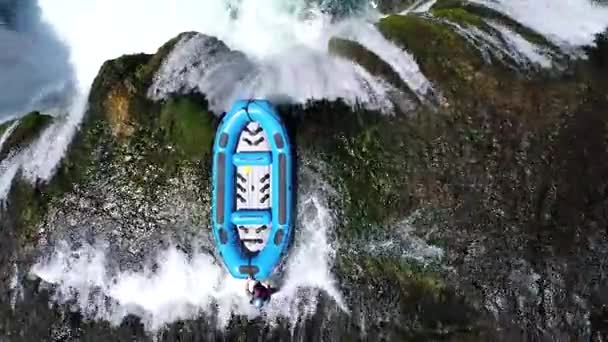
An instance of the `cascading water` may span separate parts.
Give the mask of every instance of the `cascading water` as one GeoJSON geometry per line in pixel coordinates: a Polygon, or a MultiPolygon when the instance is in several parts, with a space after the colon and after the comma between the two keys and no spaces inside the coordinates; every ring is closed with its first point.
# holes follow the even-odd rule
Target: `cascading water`
{"type": "Polygon", "coordinates": [[[481,4],[505,14],[532,29],[544,35],[550,40],[565,47],[577,47],[593,43],[594,35],[605,30],[608,23],[608,7],[589,0],[565,0],[561,1],[547,0],[538,0],[534,1],[524,0],[470,0],[471,2],[481,4]]]}
{"type": "MultiPolygon", "coordinates": [[[[195,318],[202,312],[209,315],[214,314],[220,329],[227,325],[233,314],[255,317],[257,312],[248,302],[243,281],[231,277],[214,257],[203,249],[188,255],[174,246],[160,251],[153,260],[154,267],[150,264],[138,271],[119,269],[113,269],[109,243],[105,241],[92,244],[85,243],[78,249],[61,240],[54,248],[51,255],[33,266],[31,273],[50,284],[56,285],[54,300],[61,303],[75,303],[78,309],[91,318],[104,319],[118,326],[127,314],[139,315],[148,329],[156,330],[177,320],[195,318]]],[[[280,280],[281,291],[276,294],[265,310],[266,318],[270,321],[287,317],[294,326],[302,319],[315,313],[318,294],[322,292],[334,301],[340,310],[349,311],[331,272],[335,255],[336,242],[331,240],[331,230],[334,225],[335,213],[328,207],[327,200],[336,194],[325,182],[318,181],[320,176],[304,169],[302,177],[306,186],[298,197],[298,215],[294,244],[284,267],[284,277],[280,280]]]]}
{"type": "MultiPolygon", "coordinates": [[[[217,62],[213,70],[190,68],[186,77],[176,82],[175,77],[193,56],[203,59],[209,56],[200,37],[181,41],[158,73],[149,94],[153,98],[161,98],[173,90],[186,86],[209,95],[213,109],[220,113],[235,97],[272,96],[294,102],[304,102],[309,99],[333,99],[341,97],[352,103],[361,102],[371,108],[391,111],[390,86],[354,63],[328,54],[327,42],[333,35],[357,41],[389,64],[414,93],[422,99],[434,88],[406,49],[390,42],[364,17],[337,22],[319,7],[304,1],[289,2],[274,0],[209,1],[189,0],[176,3],[164,0],[102,1],[40,0],[43,18],[51,24],[70,49],[81,92],[65,117],[56,121],[30,146],[12,155],[0,164],[0,199],[4,199],[17,172],[22,169],[26,178],[32,182],[49,179],[69,144],[86,108],[85,99],[93,79],[104,61],[127,53],[154,52],[160,45],[184,31],[197,31],[217,38],[227,46],[226,54],[234,58],[217,62]]],[[[255,317],[245,298],[242,283],[229,277],[218,262],[205,249],[187,254],[174,246],[158,252],[153,263],[140,270],[123,270],[113,266],[112,253],[107,244],[90,244],[74,249],[70,244],[59,242],[52,251],[32,268],[31,273],[56,287],[54,301],[73,303],[85,314],[117,324],[128,314],[139,314],[148,328],[154,330],[176,320],[195,317],[201,313],[214,313],[219,326],[225,326],[233,313],[255,317]]],[[[338,243],[331,238],[336,214],[325,201],[333,195],[326,183],[318,183],[300,189],[297,237],[285,265],[285,276],[282,290],[268,308],[268,320],[287,318],[295,325],[302,318],[315,312],[317,294],[322,293],[331,298],[336,307],[347,313],[349,309],[331,272],[338,243]]],[[[505,1],[474,0],[479,3],[498,10],[531,27],[560,45],[580,46],[591,42],[592,35],[605,29],[608,24],[608,10],[585,1],[505,1]],[[563,25],[564,14],[576,13],[574,25],[563,25]],[[536,15],[539,9],[544,11],[543,16],[536,15]]],[[[491,23],[510,47],[518,52],[510,55],[513,59],[522,56],[544,67],[551,67],[551,60],[522,37],[499,23],[491,23]]],[[[412,11],[427,12],[436,1],[417,1],[412,11]]],[[[16,123],[1,136],[0,148],[16,127],[16,123]]],[[[427,253],[435,258],[436,250],[427,253]]]]}

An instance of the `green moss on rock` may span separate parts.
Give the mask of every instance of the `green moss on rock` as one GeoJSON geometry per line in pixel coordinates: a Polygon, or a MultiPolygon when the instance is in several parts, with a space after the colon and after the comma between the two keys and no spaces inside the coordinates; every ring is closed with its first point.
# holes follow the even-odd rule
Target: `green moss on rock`
{"type": "MultiPolygon", "coordinates": [[[[478,311],[452,288],[445,284],[442,276],[411,260],[383,257],[360,256],[352,259],[339,258],[338,266],[341,274],[349,279],[344,281],[363,298],[363,303],[381,307],[387,317],[386,321],[379,325],[371,324],[369,334],[379,333],[375,329],[382,329],[385,334],[389,334],[389,340],[450,339],[462,339],[475,338],[484,330],[482,314],[478,311]]],[[[366,310],[356,306],[353,310],[366,310]]]]}
{"type": "Polygon", "coordinates": [[[417,1],[414,0],[381,0],[374,2],[377,4],[377,8],[380,12],[385,13],[396,13],[401,12],[409,7],[417,1]]]}
{"type": "Polygon", "coordinates": [[[402,46],[414,55],[423,73],[442,90],[448,95],[452,95],[451,100],[460,101],[471,95],[472,90],[478,86],[479,77],[476,76],[478,72],[489,69],[476,49],[472,48],[463,38],[451,30],[448,26],[414,15],[393,15],[383,18],[378,24],[380,31],[389,39],[402,46]]]}
{"type": "Polygon", "coordinates": [[[166,134],[165,139],[169,142],[173,142],[177,148],[181,150],[188,158],[195,160],[199,159],[204,155],[210,151],[213,138],[215,133],[213,125],[213,114],[210,113],[200,104],[187,97],[168,100],[162,107],[160,115],[160,124],[161,128],[166,134]]]}

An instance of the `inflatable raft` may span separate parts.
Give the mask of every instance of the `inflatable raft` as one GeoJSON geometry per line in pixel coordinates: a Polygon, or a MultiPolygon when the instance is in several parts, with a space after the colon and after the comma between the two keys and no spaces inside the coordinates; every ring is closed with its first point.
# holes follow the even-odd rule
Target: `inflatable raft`
{"type": "Polygon", "coordinates": [[[283,254],[287,249],[292,233],[292,187],[293,165],[291,148],[287,133],[279,116],[269,102],[264,100],[242,100],[236,102],[223,118],[216,133],[213,150],[213,179],[212,214],[213,234],[220,254],[229,272],[236,278],[246,278],[250,275],[261,280],[269,277],[280,262],[283,254]]]}

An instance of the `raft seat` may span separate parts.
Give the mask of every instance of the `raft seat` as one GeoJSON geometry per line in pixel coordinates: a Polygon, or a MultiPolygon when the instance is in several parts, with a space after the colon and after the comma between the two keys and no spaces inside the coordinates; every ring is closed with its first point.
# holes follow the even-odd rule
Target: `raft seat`
{"type": "Polygon", "coordinates": [[[272,164],[272,155],[270,151],[256,152],[249,151],[243,152],[235,153],[232,158],[233,164],[237,167],[252,166],[266,166],[272,164]]]}
{"type": "Polygon", "coordinates": [[[231,221],[234,225],[238,226],[255,225],[259,226],[266,225],[271,225],[272,221],[271,210],[238,210],[233,212],[231,216],[231,221]]]}

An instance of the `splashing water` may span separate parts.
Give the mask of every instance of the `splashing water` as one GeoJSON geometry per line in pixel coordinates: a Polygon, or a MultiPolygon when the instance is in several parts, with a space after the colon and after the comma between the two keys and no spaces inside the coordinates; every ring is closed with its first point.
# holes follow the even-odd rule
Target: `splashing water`
{"type": "Polygon", "coordinates": [[[23,169],[25,178],[34,184],[37,180],[49,181],[53,175],[59,163],[65,154],[78,128],[87,107],[86,102],[86,95],[82,94],[75,97],[68,111],[69,115],[54,118],[55,120],[28,149],[24,151],[27,155],[23,162],[23,169]]]}
{"type": "MultiPolygon", "coordinates": [[[[246,58],[231,61],[230,67],[235,69],[229,72],[216,72],[208,74],[198,85],[221,110],[226,110],[232,100],[239,97],[280,97],[291,102],[304,102],[309,99],[333,99],[341,97],[351,103],[358,102],[368,104],[374,109],[391,109],[387,94],[388,86],[351,62],[329,55],[327,43],[335,26],[330,16],[308,1],[301,0],[290,2],[275,0],[243,0],[238,2],[186,0],[177,5],[165,0],[123,2],[116,0],[97,2],[89,0],[76,3],[66,0],[40,0],[44,14],[72,49],[72,62],[76,67],[81,87],[88,88],[103,61],[128,53],[144,52],[153,53],[165,42],[182,32],[194,31],[218,38],[232,50],[244,52],[246,58]],[[112,17],[112,26],[105,23],[108,17],[112,17]],[[214,91],[219,83],[220,91],[214,91]]],[[[391,54],[391,60],[409,72],[400,74],[408,78],[403,81],[419,86],[421,75],[415,62],[405,54],[401,56],[382,48],[391,54]]],[[[376,46],[387,47],[386,41],[381,41],[376,46]]],[[[367,35],[364,39],[378,39],[378,36],[367,35]]],[[[175,76],[165,70],[166,79],[175,76]]],[[[174,59],[173,65],[177,66],[180,59],[174,59]]]]}
{"type": "Polygon", "coordinates": [[[544,35],[556,44],[574,47],[592,44],[596,34],[605,30],[608,26],[608,7],[588,0],[469,0],[499,11],[511,17],[526,26],[544,35]]]}
{"type": "Polygon", "coordinates": [[[391,66],[395,71],[414,93],[423,99],[432,91],[432,86],[429,80],[423,75],[415,61],[414,56],[405,50],[397,46],[385,38],[379,30],[375,26],[370,23],[364,23],[351,20],[341,23],[334,34],[339,37],[359,42],[370,51],[374,53],[391,66]]]}
{"type": "Polygon", "coordinates": [[[21,158],[13,156],[7,158],[0,163],[0,202],[4,208],[6,198],[10,190],[13,180],[19,169],[20,165],[21,158]]]}
{"type": "Polygon", "coordinates": [[[553,52],[550,50],[536,45],[530,42],[516,32],[497,22],[489,20],[485,22],[496,32],[490,33],[471,25],[463,25],[444,19],[435,19],[442,23],[450,26],[454,31],[460,35],[479,51],[486,63],[492,64],[492,57],[496,57],[507,65],[514,64],[513,67],[526,69],[532,66],[537,65],[543,68],[549,68],[554,66],[552,58],[553,52]],[[513,62],[508,61],[509,57],[513,62]]]}
{"type": "Polygon", "coordinates": [[[549,51],[544,51],[540,47],[533,44],[517,33],[511,30],[507,27],[496,22],[489,21],[488,23],[501,34],[507,46],[505,51],[514,51],[510,54],[514,59],[518,59],[516,55],[518,52],[526,59],[535,64],[539,65],[544,68],[551,68],[553,65],[552,59],[548,56],[549,51]]]}
{"type": "Polygon", "coordinates": [[[19,120],[15,120],[12,124],[8,126],[4,132],[3,132],[1,137],[0,138],[0,151],[1,151],[4,144],[18,125],[19,125],[20,121],[19,120]]]}
{"type": "MultiPolygon", "coordinates": [[[[41,134],[32,144],[19,151],[12,153],[0,163],[0,202],[4,203],[7,197],[13,181],[19,170],[23,171],[23,177],[33,185],[38,181],[46,181],[50,180],[64,155],[77,129],[86,108],[84,96],[78,96],[70,111],[70,115],[62,117],[55,117],[54,122],[46,129],[41,134]]],[[[7,129],[4,134],[10,133],[7,129]]]]}
{"type": "MultiPolygon", "coordinates": [[[[84,314],[91,318],[102,319],[118,325],[127,314],[139,315],[148,329],[154,332],[169,323],[183,319],[196,318],[202,313],[215,316],[218,328],[225,327],[234,313],[252,318],[258,315],[246,296],[244,281],[232,278],[212,255],[203,251],[195,251],[191,256],[174,247],[161,251],[152,263],[137,272],[112,269],[108,243],[86,244],[74,250],[65,241],[56,245],[52,254],[32,267],[30,272],[55,288],[53,299],[60,303],[72,303],[84,314]]],[[[294,244],[284,266],[284,278],[278,282],[282,291],[275,294],[265,310],[265,315],[268,322],[283,317],[288,317],[293,325],[297,325],[299,319],[316,313],[318,295],[322,292],[331,298],[342,311],[348,310],[331,272],[332,263],[335,257],[335,246],[329,241],[334,217],[325,203],[323,195],[328,189],[311,189],[299,197],[298,217],[294,244]]]]}

